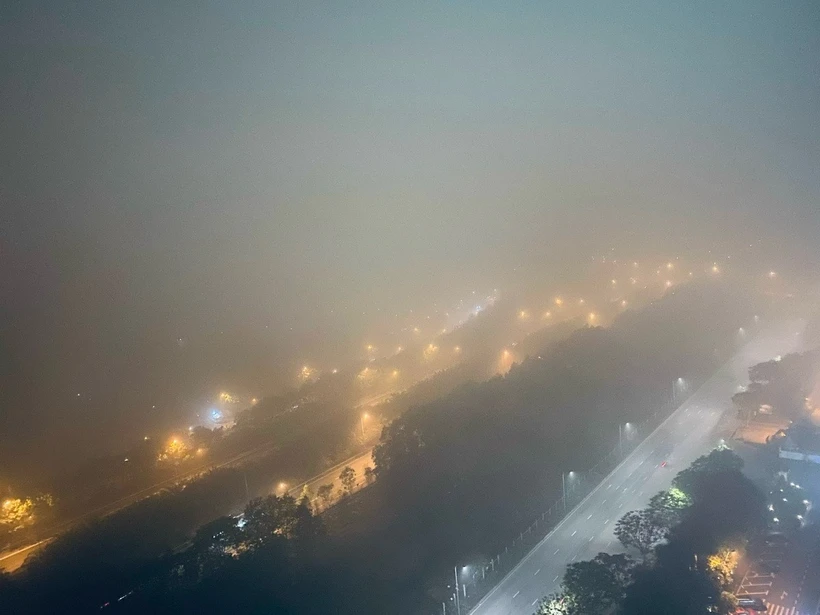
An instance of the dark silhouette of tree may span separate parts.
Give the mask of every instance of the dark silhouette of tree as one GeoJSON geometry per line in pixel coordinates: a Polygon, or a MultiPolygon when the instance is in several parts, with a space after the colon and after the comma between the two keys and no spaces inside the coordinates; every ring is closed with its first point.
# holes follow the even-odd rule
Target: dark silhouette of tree
{"type": "Polygon", "coordinates": [[[317,496],[324,506],[327,507],[330,503],[332,499],[333,495],[333,483],[321,485],[317,490],[317,496]]]}
{"type": "Polygon", "coordinates": [[[606,613],[623,599],[627,585],[631,582],[632,574],[635,564],[628,556],[622,554],[612,555],[600,552],[593,560],[568,564],[563,580],[564,593],[573,597],[573,601],[580,613],[606,613]]]}
{"type": "Polygon", "coordinates": [[[342,486],[344,493],[348,495],[351,493],[355,486],[356,482],[356,474],[354,469],[347,465],[341,472],[339,476],[342,486]]]}
{"type": "Polygon", "coordinates": [[[691,504],[690,498],[682,491],[676,488],[660,492],[651,498],[646,511],[654,521],[668,533],[672,528],[680,523],[684,517],[686,511],[691,504]]]}
{"type": "Polygon", "coordinates": [[[665,538],[667,530],[654,519],[652,515],[646,511],[632,511],[625,514],[616,524],[614,532],[619,541],[627,548],[635,548],[645,559],[655,546],[665,538]]]}
{"type": "Polygon", "coordinates": [[[252,547],[258,547],[274,536],[292,537],[296,524],[296,514],[297,506],[294,498],[288,495],[282,496],[271,495],[264,498],[257,498],[248,503],[244,512],[244,519],[245,523],[243,530],[247,544],[252,547]]]}
{"type": "Polygon", "coordinates": [[[706,476],[726,472],[741,472],[743,465],[742,459],[729,448],[721,446],[713,450],[707,455],[699,457],[687,468],[678,473],[673,480],[673,486],[681,490],[695,502],[702,496],[699,487],[706,476]]]}

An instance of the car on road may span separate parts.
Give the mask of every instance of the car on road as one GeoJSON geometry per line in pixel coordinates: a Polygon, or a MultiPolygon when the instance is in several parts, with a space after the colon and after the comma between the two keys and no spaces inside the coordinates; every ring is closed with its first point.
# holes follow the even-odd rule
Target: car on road
{"type": "Polygon", "coordinates": [[[765,612],[768,610],[766,605],[762,599],[746,595],[736,597],[738,606],[747,609],[759,612],[765,612]]]}

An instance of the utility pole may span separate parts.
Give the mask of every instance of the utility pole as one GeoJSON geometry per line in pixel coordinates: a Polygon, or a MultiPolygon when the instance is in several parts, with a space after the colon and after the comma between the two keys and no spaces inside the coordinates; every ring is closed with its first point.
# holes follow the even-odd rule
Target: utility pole
{"type": "Polygon", "coordinates": [[[246,501],[250,501],[249,491],[247,479],[247,475],[245,471],[243,471],[244,487],[245,487],[246,495],[246,501]]]}

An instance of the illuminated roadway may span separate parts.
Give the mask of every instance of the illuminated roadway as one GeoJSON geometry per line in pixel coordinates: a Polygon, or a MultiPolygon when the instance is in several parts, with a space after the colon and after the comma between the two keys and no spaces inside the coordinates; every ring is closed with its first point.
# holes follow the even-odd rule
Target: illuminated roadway
{"type": "Polygon", "coordinates": [[[748,367],[755,364],[798,349],[800,339],[796,332],[803,330],[800,323],[792,322],[763,332],[743,348],[651,434],[497,585],[488,593],[470,613],[474,615],[532,615],[542,597],[558,590],[567,563],[592,559],[600,552],[617,552],[623,550],[613,533],[616,521],[626,512],[644,507],[652,495],[669,487],[673,476],[700,456],[707,453],[719,443],[718,425],[726,410],[731,407],[730,397],[742,386],[748,383],[748,367]],[[660,467],[663,460],[668,462],[666,467],[660,467]]]}

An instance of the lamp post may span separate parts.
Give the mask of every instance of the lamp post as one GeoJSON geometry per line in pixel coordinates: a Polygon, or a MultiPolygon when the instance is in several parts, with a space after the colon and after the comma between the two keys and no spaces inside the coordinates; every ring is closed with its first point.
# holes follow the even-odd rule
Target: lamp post
{"type": "Polygon", "coordinates": [[[456,611],[457,615],[461,614],[460,606],[459,589],[459,581],[458,577],[457,566],[454,566],[455,595],[456,607],[456,611]]]}
{"type": "Polygon", "coordinates": [[[363,441],[365,437],[364,426],[364,420],[370,416],[365,412],[360,417],[360,424],[362,437],[363,441]]]}
{"type": "Polygon", "coordinates": [[[624,424],[618,424],[619,436],[619,453],[622,458],[623,456],[623,445],[624,433],[631,429],[632,427],[631,423],[628,422],[624,424]]]}
{"type": "Polygon", "coordinates": [[[673,383],[672,388],[672,403],[673,407],[676,404],[678,391],[679,390],[683,391],[687,385],[685,381],[682,377],[678,377],[673,383]]]}
{"type": "Polygon", "coordinates": [[[571,479],[574,478],[575,472],[571,471],[566,474],[562,472],[562,488],[563,498],[562,496],[564,512],[566,513],[567,507],[568,490],[567,489],[566,480],[567,478],[571,479]]]}

